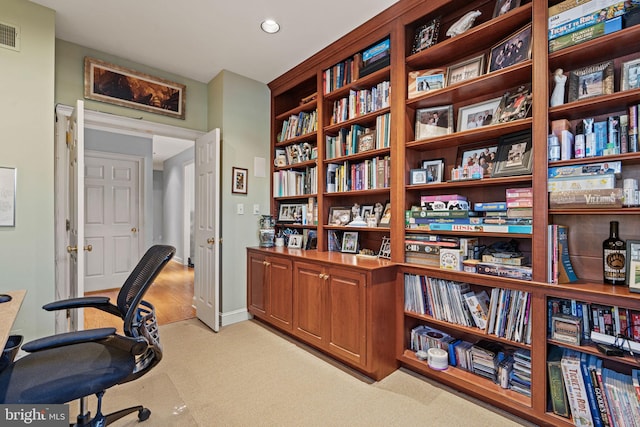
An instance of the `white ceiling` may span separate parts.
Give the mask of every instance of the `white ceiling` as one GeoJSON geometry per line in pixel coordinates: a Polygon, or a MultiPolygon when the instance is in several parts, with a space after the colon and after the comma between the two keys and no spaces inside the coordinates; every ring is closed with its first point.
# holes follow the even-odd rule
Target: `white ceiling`
{"type": "MultiPolygon", "coordinates": [[[[208,84],[223,68],[266,84],[398,1],[396,0],[324,0],[318,1],[290,0],[42,0],[30,0],[56,11],[56,37],[60,39],[208,84]],[[278,33],[270,35],[261,31],[259,23],[268,18],[277,20],[282,28],[278,33]]],[[[158,169],[163,161],[184,150],[185,146],[174,139],[155,139],[154,144],[154,163],[158,169]]]]}

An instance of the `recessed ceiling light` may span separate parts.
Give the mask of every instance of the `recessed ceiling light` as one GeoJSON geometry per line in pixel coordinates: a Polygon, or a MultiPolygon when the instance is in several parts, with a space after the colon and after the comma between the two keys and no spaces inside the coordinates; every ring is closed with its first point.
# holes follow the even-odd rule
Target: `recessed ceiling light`
{"type": "Polygon", "coordinates": [[[271,34],[278,32],[280,28],[280,26],[276,21],[269,19],[267,19],[261,23],[261,29],[265,32],[271,34]]]}

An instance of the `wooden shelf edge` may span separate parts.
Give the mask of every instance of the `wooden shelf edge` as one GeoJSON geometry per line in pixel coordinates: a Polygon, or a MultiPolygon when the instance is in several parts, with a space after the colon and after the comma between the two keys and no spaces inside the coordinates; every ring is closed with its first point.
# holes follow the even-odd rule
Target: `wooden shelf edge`
{"type": "Polygon", "coordinates": [[[276,121],[284,120],[292,116],[292,115],[296,115],[304,111],[311,111],[317,107],[317,99],[300,105],[292,109],[277,115],[276,118],[275,116],[276,121]]]}

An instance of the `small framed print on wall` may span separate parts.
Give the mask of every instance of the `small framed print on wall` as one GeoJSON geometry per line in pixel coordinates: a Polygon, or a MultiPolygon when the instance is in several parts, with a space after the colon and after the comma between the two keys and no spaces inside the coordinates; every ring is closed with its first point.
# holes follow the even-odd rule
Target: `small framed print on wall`
{"type": "Polygon", "coordinates": [[[247,194],[248,190],[248,169],[233,167],[232,170],[232,194],[247,194]]]}

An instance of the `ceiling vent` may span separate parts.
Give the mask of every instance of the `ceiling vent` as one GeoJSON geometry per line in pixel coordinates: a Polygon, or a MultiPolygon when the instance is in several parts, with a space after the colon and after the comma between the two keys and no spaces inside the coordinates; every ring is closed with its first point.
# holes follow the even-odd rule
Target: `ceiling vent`
{"type": "Polygon", "coordinates": [[[18,51],[20,50],[20,32],[19,27],[6,23],[0,21],[0,47],[2,47],[18,51]]]}

